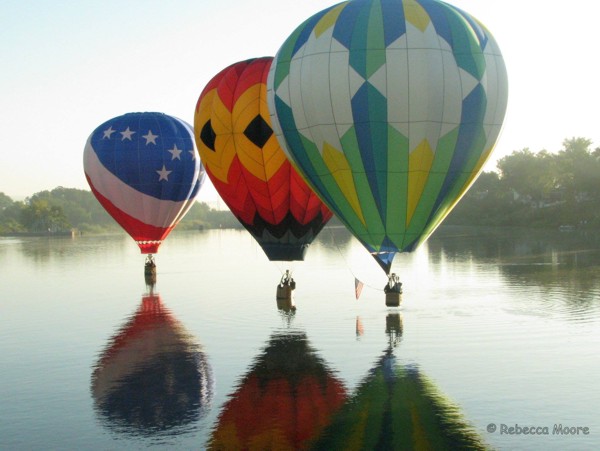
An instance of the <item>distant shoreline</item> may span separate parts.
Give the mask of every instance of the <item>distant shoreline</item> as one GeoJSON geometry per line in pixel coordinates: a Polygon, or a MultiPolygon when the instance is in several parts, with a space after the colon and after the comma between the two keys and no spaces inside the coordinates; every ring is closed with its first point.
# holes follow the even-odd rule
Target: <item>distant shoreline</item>
{"type": "Polygon", "coordinates": [[[77,230],[70,230],[72,231],[52,232],[8,232],[0,233],[0,237],[72,237],[81,233],[77,230]]]}

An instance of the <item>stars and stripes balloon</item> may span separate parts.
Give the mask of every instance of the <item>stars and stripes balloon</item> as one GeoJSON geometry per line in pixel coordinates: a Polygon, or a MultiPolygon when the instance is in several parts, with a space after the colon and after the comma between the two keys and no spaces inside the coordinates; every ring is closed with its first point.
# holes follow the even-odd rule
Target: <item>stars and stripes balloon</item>
{"type": "Polygon", "coordinates": [[[107,211],[131,236],[138,244],[143,254],[156,253],[161,243],[191,207],[204,179],[204,170],[198,157],[191,126],[180,119],[161,113],[145,112],[141,113],[129,113],[109,120],[97,127],[89,137],[84,150],[84,171],[92,192],[107,211]]]}
{"type": "Polygon", "coordinates": [[[264,57],[236,63],[224,69],[212,78],[202,92],[197,103],[194,120],[195,137],[201,159],[216,190],[240,222],[256,239],[269,259],[273,261],[289,261],[302,260],[309,245],[333,215],[290,164],[271,129],[266,97],[266,80],[273,57],[264,57]]]}
{"type": "Polygon", "coordinates": [[[475,180],[492,150],[500,131],[507,105],[507,74],[501,53],[491,33],[478,21],[463,11],[438,0],[350,0],[321,11],[301,24],[281,46],[272,65],[268,80],[268,99],[273,128],[284,150],[324,202],[373,255],[388,274],[395,253],[413,250],[433,232],[475,180]]]}

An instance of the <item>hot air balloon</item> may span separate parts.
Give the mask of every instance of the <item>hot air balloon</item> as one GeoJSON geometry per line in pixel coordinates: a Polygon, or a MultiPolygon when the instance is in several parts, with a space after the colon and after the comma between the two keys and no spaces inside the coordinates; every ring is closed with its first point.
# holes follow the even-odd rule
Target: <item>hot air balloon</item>
{"type": "Polygon", "coordinates": [[[332,214],[291,166],[272,131],[266,97],[266,79],[273,57],[264,57],[236,63],[224,69],[211,79],[202,92],[197,103],[194,120],[195,138],[201,159],[216,190],[239,221],[255,237],[270,261],[290,261],[303,260],[309,245],[331,217],[332,214]]]}
{"type": "Polygon", "coordinates": [[[84,150],[84,171],[92,192],[107,211],[137,243],[142,253],[148,255],[152,263],[152,254],[157,252],[161,243],[191,207],[204,179],[204,170],[198,157],[191,126],[180,119],[161,113],[129,113],[109,120],[97,127],[89,137],[84,150]]]}
{"type": "Polygon", "coordinates": [[[318,195],[374,257],[388,276],[395,253],[415,250],[438,226],[475,180],[493,149],[501,128],[507,105],[507,74],[499,48],[489,31],[472,16],[446,3],[435,0],[350,0],[323,10],[301,24],[281,46],[271,67],[267,83],[269,108],[273,129],[287,155],[318,195]]]}
{"type": "Polygon", "coordinates": [[[178,430],[184,430],[206,415],[212,401],[214,390],[214,378],[205,352],[164,304],[160,296],[151,290],[144,295],[140,306],[127,322],[111,339],[101,355],[92,375],[91,389],[97,413],[109,429],[136,436],[174,435],[178,430]]]}

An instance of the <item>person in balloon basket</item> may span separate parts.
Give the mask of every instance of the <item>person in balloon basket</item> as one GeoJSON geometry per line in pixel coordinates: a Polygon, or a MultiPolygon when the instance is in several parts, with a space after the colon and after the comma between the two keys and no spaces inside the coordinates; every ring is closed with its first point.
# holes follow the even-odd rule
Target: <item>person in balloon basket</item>
{"type": "Polygon", "coordinates": [[[394,273],[392,273],[389,277],[388,283],[385,285],[384,290],[385,293],[401,293],[402,291],[402,284],[399,279],[399,276],[394,273]]]}
{"type": "Polygon", "coordinates": [[[286,270],[286,271],[282,277],[282,278],[279,285],[284,286],[289,285],[292,290],[295,289],[296,284],[289,270],[286,270]]]}

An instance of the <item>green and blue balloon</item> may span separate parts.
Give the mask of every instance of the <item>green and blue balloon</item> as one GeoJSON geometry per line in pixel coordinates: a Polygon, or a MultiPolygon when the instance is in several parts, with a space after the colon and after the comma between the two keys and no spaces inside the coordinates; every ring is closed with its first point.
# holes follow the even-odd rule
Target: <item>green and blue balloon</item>
{"type": "Polygon", "coordinates": [[[445,2],[434,0],[350,0],[321,11],[301,24],[287,39],[277,53],[268,77],[268,100],[272,126],[287,156],[323,201],[372,254],[388,274],[395,253],[414,250],[429,237],[474,182],[492,151],[499,135],[507,106],[508,88],[506,68],[497,43],[484,25],[465,12],[445,2]]]}

